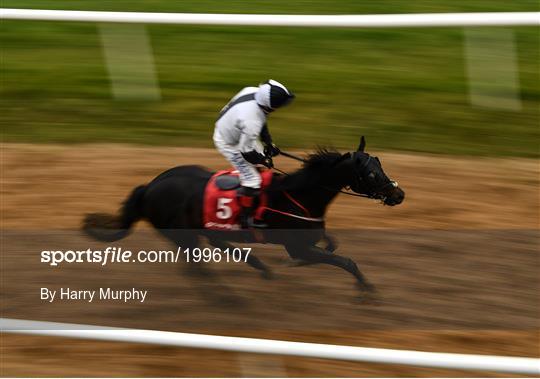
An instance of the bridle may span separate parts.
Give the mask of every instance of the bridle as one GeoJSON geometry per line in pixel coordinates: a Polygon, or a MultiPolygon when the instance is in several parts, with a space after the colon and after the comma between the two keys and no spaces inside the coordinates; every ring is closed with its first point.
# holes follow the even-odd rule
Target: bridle
{"type": "MultiPolygon", "coordinates": [[[[355,181],[354,185],[358,188],[362,187],[362,184],[366,181],[362,178],[371,174],[372,173],[366,173],[366,169],[367,169],[372,158],[373,157],[367,154],[367,158],[360,168],[358,167],[357,160],[358,162],[361,158],[358,151],[351,154],[351,158],[353,161],[354,181],[355,181]]],[[[398,187],[398,182],[389,179],[389,182],[377,187],[371,187],[368,182],[365,187],[367,188],[368,192],[367,194],[360,194],[366,197],[372,199],[380,200],[384,203],[387,197],[383,193],[390,187],[394,188],[398,187]]],[[[354,191],[353,186],[347,186],[346,189],[354,191]]],[[[352,195],[354,195],[348,192],[343,192],[352,195]]]]}
{"type": "MultiPolygon", "coordinates": [[[[348,192],[353,190],[352,186],[347,186],[345,191],[340,189],[338,190],[319,184],[315,186],[331,192],[336,192],[351,196],[380,200],[384,205],[387,197],[379,193],[385,190],[388,186],[397,187],[397,182],[391,181],[377,188],[371,188],[367,194],[348,192]]],[[[372,157],[366,153],[367,158],[360,168],[358,166],[358,162],[361,158],[358,151],[353,153],[349,153],[353,166],[354,170],[354,179],[356,183],[352,185],[360,188],[362,185],[364,175],[367,168],[372,157]]],[[[305,221],[318,222],[316,223],[324,222],[324,218],[314,218],[310,216],[308,210],[288,193],[284,192],[286,197],[305,212],[307,216],[301,216],[288,212],[281,211],[273,208],[266,207],[267,210],[285,215],[289,217],[298,218],[305,221]]],[[[290,174],[274,166],[273,163],[272,157],[267,156],[264,165],[267,167],[287,176],[290,176],[290,174]]],[[[308,160],[280,150],[280,154],[286,157],[305,163],[308,160]]]]}
{"type": "MultiPolygon", "coordinates": [[[[394,187],[398,186],[397,182],[390,180],[390,182],[386,183],[379,187],[375,188],[369,188],[369,193],[365,194],[350,192],[348,191],[353,191],[352,186],[346,186],[345,191],[340,189],[338,192],[346,195],[371,199],[380,200],[384,203],[387,197],[381,194],[390,186],[394,187]]],[[[364,162],[360,168],[357,167],[357,160],[359,160],[358,151],[350,154],[350,158],[353,162],[355,183],[358,187],[361,187],[366,168],[367,168],[372,157],[369,155],[365,162],[364,162]]],[[[280,150],[280,155],[305,163],[307,162],[307,160],[292,154],[280,150]]],[[[269,159],[270,167],[276,171],[288,176],[290,174],[274,166],[271,159],[269,159]]],[[[332,192],[336,190],[322,185],[317,185],[317,186],[332,192]]]]}

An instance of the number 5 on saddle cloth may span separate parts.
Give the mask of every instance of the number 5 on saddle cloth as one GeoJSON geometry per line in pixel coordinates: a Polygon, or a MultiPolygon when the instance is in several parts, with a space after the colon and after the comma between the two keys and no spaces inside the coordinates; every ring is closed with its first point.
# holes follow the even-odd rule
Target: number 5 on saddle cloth
{"type": "MultiPolygon", "coordinates": [[[[225,170],[217,172],[213,175],[206,186],[204,195],[203,218],[203,224],[206,229],[227,231],[240,230],[240,212],[242,208],[237,195],[237,190],[241,187],[238,172],[234,170],[225,170]]],[[[271,184],[273,171],[269,170],[265,170],[261,172],[262,183],[257,207],[254,214],[255,219],[261,220],[267,204],[267,196],[264,190],[271,184]]]]}

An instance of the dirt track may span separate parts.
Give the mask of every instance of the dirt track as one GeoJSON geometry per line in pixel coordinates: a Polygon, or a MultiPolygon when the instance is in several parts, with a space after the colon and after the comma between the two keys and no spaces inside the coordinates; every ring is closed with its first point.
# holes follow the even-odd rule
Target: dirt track
{"type": "MultiPolygon", "coordinates": [[[[540,180],[539,161],[527,159],[495,159],[479,158],[463,159],[423,155],[379,153],[386,172],[401,184],[407,194],[406,201],[401,206],[393,208],[383,207],[374,202],[340,195],[330,210],[328,217],[328,227],[339,228],[466,229],[537,229],[540,218],[538,191],[540,180]]],[[[50,228],[79,228],[82,213],[115,210],[133,187],[146,182],[167,168],[183,164],[199,164],[215,170],[223,168],[226,162],[216,151],[206,149],[137,147],[117,145],[97,145],[70,147],[63,146],[10,144],[2,146],[3,192],[3,228],[43,228],[45,224],[50,228]]],[[[293,170],[299,164],[286,158],[277,158],[276,165],[285,170],[293,170]]]]}
{"type": "MultiPolygon", "coordinates": [[[[244,266],[213,266],[221,281],[209,285],[206,279],[191,278],[172,266],[132,266],[115,268],[96,274],[95,268],[83,267],[52,272],[35,261],[37,252],[44,243],[88,243],[76,230],[84,213],[115,210],[132,187],[147,181],[164,169],[178,164],[199,163],[215,170],[223,166],[223,160],[211,150],[134,147],[110,145],[71,147],[22,145],[4,145],[2,149],[2,228],[4,232],[2,305],[4,316],[176,330],[357,345],[490,354],[538,356],[538,215],[538,160],[463,159],[381,153],[384,168],[408,192],[405,204],[391,209],[366,200],[341,196],[331,208],[327,224],[339,234],[340,253],[354,258],[379,289],[382,298],[372,303],[360,303],[351,279],[335,269],[320,266],[288,268],[286,257],[278,248],[263,245],[257,253],[276,269],[278,279],[268,283],[244,266]],[[154,298],[142,306],[95,306],[63,304],[45,308],[36,298],[35,291],[42,283],[92,287],[108,279],[116,285],[131,286],[134,278],[153,290],[154,298]]],[[[473,373],[280,357],[271,358],[218,352],[136,345],[72,341],[39,337],[2,336],[2,376],[104,376],[239,376],[243,375],[312,376],[468,376],[473,373]]],[[[151,231],[142,223],[138,232],[125,241],[126,246],[154,243],[151,231]]],[[[290,171],[297,165],[281,157],[276,163],[290,171]]]]}

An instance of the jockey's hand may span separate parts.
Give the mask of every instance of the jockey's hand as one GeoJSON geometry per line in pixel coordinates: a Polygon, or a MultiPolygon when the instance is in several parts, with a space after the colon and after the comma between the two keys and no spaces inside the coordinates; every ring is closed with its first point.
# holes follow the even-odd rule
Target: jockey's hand
{"type": "Polygon", "coordinates": [[[266,162],[266,157],[262,154],[256,151],[257,150],[253,150],[245,153],[241,153],[241,154],[246,161],[254,165],[259,164],[265,164],[266,162]]]}
{"type": "Polygon", "coordinates": [[[270,169],[272,169],[274,166],[272,157],[267,157],[269,156],[265,157],[265,163],[264,161],[263,165],[270,169]]]}
{"type": "Polygon", "coordinates": [[[271,143],[266,145],[264,150],[265,156],[270,157],[274,157],[280,154],[280,150],[275,144],[271,143]]]}

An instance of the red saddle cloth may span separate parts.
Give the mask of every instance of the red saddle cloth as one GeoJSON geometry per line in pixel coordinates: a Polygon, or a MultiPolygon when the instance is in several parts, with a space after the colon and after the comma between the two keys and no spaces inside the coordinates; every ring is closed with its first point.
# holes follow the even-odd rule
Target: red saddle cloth
{"type": "MultiPolygon", "coordinates": [[[[238,172],[234,170],[225,170],[217,172],[213,175],[206,186],[204,195],[203,218],[203,224],[206,229],[217,230],[240,230],[239,216],[241,208],[237,196],[237,191],[239,187],[227,190],[219,188],[216,183],[217,178],[224,175],[239,176],[238,172]]],[[[265,170],[260,173],[262,178],[261,191],[259,198],[257,210],[255,212],[255,217],[258,218],[262,217],[263,212],[267,204],[267,195],[264,190],[269,186],[272,180],[272,170],[265,170]]]]}

